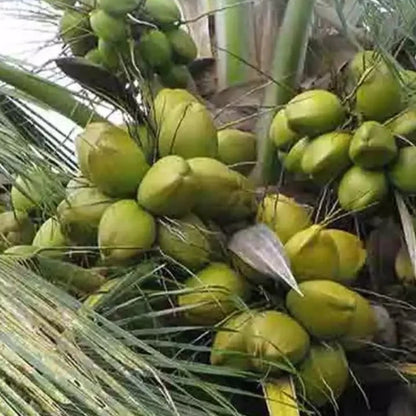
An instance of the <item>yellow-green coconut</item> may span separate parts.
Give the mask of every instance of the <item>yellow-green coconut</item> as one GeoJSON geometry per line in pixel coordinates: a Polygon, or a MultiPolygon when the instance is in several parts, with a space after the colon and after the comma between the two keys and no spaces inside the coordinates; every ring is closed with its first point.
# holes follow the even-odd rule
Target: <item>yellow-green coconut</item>
{"type": "Polygon", "coordinates": [[[415,143],[416,137],[416,108],[410,107],[405,110],[385,123],[385,126],[390,130],[392,134],[396,136],[403,137],[415,143]]]}
{"type": "Polygon", "coordinates": [[[181,13],[175,1],[176,0],[145,0],[147,1],[142,3],[142,7],[140,10],[144,17],[149,19],[154,23],[163,26],[169,26],[181,19],[181,13]]]}
{"type": "Polygon", "coordinates": [[[285,170],[291,173],[301,175],[301,176],[305,175],[302,169],[302,164],[303,156],[310,142],[310,140],[306,137],[305,137],[296,142],[285,157],[283,163],[285,170]]]}
{"type": "Polygon", "coordinates": [[[127,39],[128,35],[128,26],[123,18],[110,15],[101,9],[96,9],[90,13],[90,24],[92,29],[97,36],[102,39],[108,42],[118,43],[127,39]]]}
{"type": "Polygon", "coordinates": [[[50,256],[55,257],[61,257],[68,243],[67,239],[62,231],[60,223],[54,218],[52,217],[45,221],[42,225],[37,232],[33,240],[32,245],[36,247],[41,250],[41,254],[50,256]]]}
{"type": "Polygon", "coordinates": [[[190,63],[197,58],[197,47],[191,35],[181,28],[176,28],[178,29],[171,30],[166,33],[167,39],[169,40],[173,53],[173,57],[175,62],[186,65],[190,63]]]}
{"type": "Polygon", "coordinates": [[[388,177],[393,186],[402,192],[412,194],[416,192],[416,147],[412,146],[408,146],[403,148],[399,150],[398,156],[396,160],[393,165],[389,168],[388,173],[388,177]]]}
{"type": "Polygon", "coordinates": [[[270,138],[278,149],[282,149],[292,145],[302,137],[289,127],[287,118],[284,108],[275,115],[271,124],[269,134],[270,138]]]}
{"type": "Polygon", "coordinates": [[[18,245],[26,245],[31,244],[35,233],[35,229],[27,214],[28,213],[17,211],[8,211],[0,214],[0,250],[1,252],[10,247],[18,245]]]}
{"type": "Polygon", "coordinates": [[[141,2],[140,0],[120,0],[116,1],[112,0],[97,0],[97,7],[112,15],[119,16],[123,16],[134,11],[134,10],[138,8],[141,2]]]}

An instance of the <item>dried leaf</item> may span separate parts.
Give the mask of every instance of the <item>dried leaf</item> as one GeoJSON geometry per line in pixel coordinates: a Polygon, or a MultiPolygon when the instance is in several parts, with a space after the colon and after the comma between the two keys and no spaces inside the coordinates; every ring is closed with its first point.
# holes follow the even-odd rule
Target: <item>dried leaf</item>
{"type": "Polygon", "coordinates": [[[282,377],[282,378],[264,383],[263,388],[265,398],[270,416],[299,416],[300,412],[296,398],[296,393],[293,381],[291,377],[282,377]]]}

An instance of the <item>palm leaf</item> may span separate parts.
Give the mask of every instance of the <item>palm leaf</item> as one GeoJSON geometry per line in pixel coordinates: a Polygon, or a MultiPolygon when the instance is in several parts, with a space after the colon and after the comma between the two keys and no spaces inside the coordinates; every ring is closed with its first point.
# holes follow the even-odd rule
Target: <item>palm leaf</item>
{"type": "Polygon", "coordinates": [[[263,389],[269,413],[270,416],[300,416],[300,410],[297,403],[296,394],[293,381],[291,377],[284,377],[275,380],[271,380],[263,384],[263,389]]]}

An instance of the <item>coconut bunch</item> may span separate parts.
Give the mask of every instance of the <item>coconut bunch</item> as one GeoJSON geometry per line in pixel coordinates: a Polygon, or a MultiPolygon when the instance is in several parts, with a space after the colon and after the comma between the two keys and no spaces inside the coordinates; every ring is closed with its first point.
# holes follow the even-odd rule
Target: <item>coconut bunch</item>
{"type": "Polygon", "coordinates": [[[181,12],[174,0],[123,0],[119,1],[105,0],[92,1],[72,1],[65,9],[60,24],[60,35],[64,43],[74,56],[84,57],[90,62],[104,67],[112,73],[118,73],[126,64],[140,70],[146,79],[151,79],[155,74],[163,85],[170,87],[186,87],[190,78],[188,66],[197,56],[197,48],[191,36],[181,23],[181,12]]]}
{"type": "Polygon", "coordinates": [[[414,87],[414,74],[410,71],[402,71],[402,77],[408,88],[404,88],[397,76],[381,58],[371,51],[357,53],[347,69],[347,83],[353,102],[349,110],[335,94],[324,90],[310,90],[297,95],[282,109],[275,116],[270,129],[270,138],[276,146],[285,169],[299,178],[312,180],[321,185],[331,183],[336,187],[340,206],[347,211],[360,211],[384,201],[391,187],[403,193],[415,193],[416,185],[410,172],[416,168],[415,156],[416,151],[411,142],[414,138],[416,125],[416,112],[412,102],[405,93],[414,87]]]}

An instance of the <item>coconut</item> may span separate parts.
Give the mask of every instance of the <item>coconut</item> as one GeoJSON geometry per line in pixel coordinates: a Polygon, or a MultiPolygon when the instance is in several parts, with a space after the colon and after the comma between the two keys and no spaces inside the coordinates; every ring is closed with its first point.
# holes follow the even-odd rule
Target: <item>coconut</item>
{"type": "Polygon", "coordinates": [[[357,293],[353,292],[356,298],[356,307],[348,330],[341,340],[343,346],[347,351],[359,349],[366,346],[374,337],[377,331],[377,322],[375,313],[370,303],[363,297],[357,293]]]}
{"type": "Polygon", "coordinates": [[[404,137],[412,142],[416,142],[416,108],[410,107],[405,110],[384,124],[391,131],[393,135],[398,136],[404,137]]]}
{"type": "Polygon", "coordinates": [[[342,208],[348,211],[360,211],[375,205],[384,200],[388,193],[388,186],[385,174],[381,171],[373,171],[365,170],[357,166],[353,166],[344,174],[339,184],[338,191],[338,199],[342,208]]]}
{"type": "Polygon", "coordinates": [[[116,1],[112,0],[97,0],[97,6],[104,11],[109,14],[117,16],[123,16],[134,11],[134,10],[138,8],[141,3],[141,0],[120,0],[116,1]]]}
{"type": "Polygon", "coordinates": [[[366,121],[356,131],[353,136],[349,150],[349,154],[352,161],[357,165],[365,169],[375,169],[380,168],[390,163],[397,156],[397,147],[394,136],[388,128],[377,122],[373,121],[366,121]]]}
{"type": "Polygon", "coordinates": [[[43,180],[40,172],[32,171],[27,176],[18,176],[11,190],[11,203],[15,211],[18,211],[31,213],[39,207],[42,202],[42,196],[40,191],[43,186],[43,180]]]}
{"type": "Polygon", "coordinates": [[[339,263],[338,268],[338,274],[332,278],[342,283],[354,281],[362,268],[366,260],[366,250],[364,249],[362,241],[355,235],[341,230],[333,229],[322,230],[322,233],[331,237],[336,246],[337,250],[339,263]]]}
{"type": "Polygon", "coordinates": [[[412,285],[416,283],[416,279],[413,268],[412,262],[407,249],[405,245],[403,245],[397,254],[395,262],[395,270],[397,277],[403,284],[407,284],[412,285]]]}
{"type": "Polygon", "coordinates": [[[145,18],[158,25],[163,26],[169,26],[176,22],[180,21],[181,17],[181,13],[175,1],[176,0],[146,0],[146,2],[143,2],[141,12],[145,18]]]}
{"type": "Polygon", "coordinates": [[[167,156],[160,159],[153,165],[145,176],[138,190],[137,198],[139,202],[144,208],[153,213],[160,216],[165,216],[180,217],[190,212],[194,206],[197,189],[198,184],[196,178],[193,174],[189,165],[186,160],[178,156],[167,156]]]}
{"type": "Polygon", "coordinates": [[[332,402],[341,396],[347,386],[349,378],[349,371],[347,359],[344,351],[340,345],[334,343],[330,344],[314,345],[312,346],[306,359],[301,363],[298,373],[298,390],[301,396],[304,396],[309,405],[320,407],[332,402]]]}
{"type": "Polygon", "coordinates": [[[58,257],[62,256],[62,252],[68,244],[66,237],[65,237],[60,224],[55,218],[50,218],[44,222],[37,232],[33,240],[32,245],[42,250],[42,254],[54,257],[58,257]]]}
{"type": "Polygon", "coordinates": [[[120,66],[119,46],[114,43],[106,41],[100,38],[98,42],[98,50],[100,58],[100,63],[111,72],[117,71],[120,66]]]}
{"type": "Polygon", "coordinates": [[[348,153],[351,140],[351,135],[347,133],[333,131],[320,136],[309,142],[304,151],[301,162],[302,171],[313,179],[322,183],[326,183],[335,178],[347,168],[351,164],[348,153]]]}
{"type": "Polygon", "coordinates": [[[258,312],[251,321],[246,333],[247,352],[254,358],[251,359],[253,368],[262,372],[277,371],[285,367],[291,367],[301,361],[305,356],[309,348],[310,342],[308,333],[291,317],[283,313],[275,311],[258,312]]]}
{"type": "Polygon", "coordinates": [[[257,158],[256,143],[256,137],[254,134],[234,129],[226,129],[218,131],[218,158],[219,160],[233,169],[245,175],[249,174],[253,168],[257,158]]]}
{"type": "Polygon", "coordinates": [[[240,307],[243,301],[249,297],[250,291],[249,287],[245,279],[224,263],[213,263],[195,275],[191,277],[185,282],[186,292],[178,297],[178,303],[181,308],[184,308],[184,315],[189,322],[200,325],[212,325],[219,322],[232,312],[240,307]]]}
{"type": "Polygon", "coordinates": [[[297,133],[290,129],[288,124],[288,120],[284,108],[275,115],[272,122],[270,127],[269,136],[277,148],[281,149],[292,145],[302,137],[297,133]]]}
{"type": "Polygon", "coordinates": [[[311,224],[310,214],[307,209],[300,205],[293,199],[289,198],[282,194],[272,194],[265,196],[259,205],[257,213],[257,221],[266,224],[269,228],[273,230],[282,243],[284,244],[294,235],[310,226],[311,224]]]}
{"type": "Polygon", "coordinates": [[[182,265],[193,271],[201,270],[205,266],[214,258],[221,253],[215,253],[215,240],[218,239],[214,231],[206,225],[195,214],[189,214],[178,220],[170,221],[163,220],[159,223],[158,232],[158,240],[159,246],[162,252],[175,260],[182,265]]]}
{"type": "Polygon", "coordinates": [[[213,159],[200,157],[191,159],[188,161],[199,185],[196,200],[195,211],[200,217],[214,220],[222,223],[231,222],[237,222],[248,218],[255,214],[256,205],[254,189],[250,181],[242,175],[230,169],[222,163],[213,159]]]}
{"type": "Polygon", "coordinates": [[[393,165],[390,168],[388,172],[388,177],[393,186],[403,192],[412,194],[416,192],[416,180],[415,176],[416,168],[416,147],[412,146],[408,146],[401,149],[399,151],[397,159],[393,165]]]}
{"type": "Polygon", "coordinates": [[[173,53],[173,57],[175,62],[186,65],[190,63],[196,59],[198,53],[196,44],[190,35],[184,29],[178,28],[167,32],[166,35],[170,43],[173,53]]]}
{"type": "Polygon", "coordinates": [[[173,65],[168,68],[160,71],[160,79],[162,83],[165,87],[174,88],[187,88],[188,85],[192,78],[189,70],[186,66],[182,65],[173,65]]]}
{"type": "Polygon", "coordinates": [[[286,106],[285,112],[290,129],[300,134],[313,137],[330,131],[342,124],[345,118],[345,112],[340,101],[337,96],[325,90],[309,90],[294,97],[286,106]]]}
{"type": "Polygon", "coordinates": [[[298,281],[329,279],[331,280],[336,278],[339,272],[340,263],[339,261],[337,247],[333,240],[324,230],[320,225],[313,225],[295,234],[286,242],[285,247],[286,252],[290,260],[292,270],[294,275],[298,281]]]}
{"type": "Polygon", "coordinates": [[[195,157],[217,157],[218,147],[217,131],[212,117],[208,111],[203,105],[193,101],[188,101],[177,104],[166,112],[161,123],[158,138],[159,148],[159,152],[162,157],[171,154],[175,154],[184,157],[185,159],[195,157]]]}
{"type": "Polygon", "coordinates": [[[92,63],[98,65],[102,65],[103,63],[103,58],[102,58],[100,50],[98,48],[94,48],[92,49],[83,57],[92,63]]]}
{"type": "Polygon", "coordinates": [[[117,43],[126,40],[128,36],[128,27],[124,19],[110,15],[101,9],[96,9],[90,13],[90,24],[92,29],[97,36],[102,39],[109,42],[117,43]]]}
{"type": "Polygon", "coordinates": [[[139,184],[149,168],[142,150],[126,132],[119,128],[106,123],[91,123],[76,140],[76,148],[81,170],[83,174],[87,177],[102,191],[111,196],[118,197],[131,196],[135,194],[139,184]]]}
{"type": "Polygon", "coordinates": [[[0,214],[0,251],[3,251],[8,248],[17,245],[24,245],[29,244],[32,242],[35,232],[34,227],[27,214],[27,213],[19,211],[8,211],[0,214]]]}
{"type": "Polygon", "coordinates": [[[104,194],[94,187],[82,188],[74,191],[64,200],[60,203],[57,210],[59,222],[65,235],[69,237],[71,241],[85,245],[96,245],[97,241],[97,233],[100,220],[104,212],[115,200],[104,194]]]}
{"type": "Polygon", "coordinates": [[[172,55],[172,51],[171,46],[167,37],[162,31],[155,29],[151,29],[143,34],[140,39],[139,48],[139,52],[141,56],[151,68],[156,69],[170,66],[172,55]]]}
{"type": "Polygon", "coordinates": [[[354,292],[350,290],[338,283],[327,280],[315,280],[300,283],[299,288],[303,295],[302,296],[292,289],[288,294],[286,298],[286,305],[290,313],[311,335],[320,339],[333,339],[346,335],[350,328],[353,320],[356,309],[357,299],[354,292]]]}
{"type": "Polygon", "coordinates": [[[74,56],[84,56],[89,51],[94,48],[96,44],[96,40],[92,33],[89,23],[89,19],[87,15],[76,10],[72,9],[69,9],[64,12],[60,21],[59,28],[60,35],[64,43],[68,44],[74,56]]]}
{"type": "Polygon", "coordinates": [[[246,336],[245,334],[256,312],[251,311],[246,311],[233,316],[227,320],[224,325],[221,326],[214,339],[210,357],[210,361],[212,365],[228,366],[243,370],[249,370],[251,365],[250,357],[247,352],[246,343],[246,336]]]}
{"type": "Polygon", "coordinates": [[[132,125],[122,124],[117,127],[122,129],[128,133],[138,143],[144,154],[148,163],[152,164],[154,157],[154,151],[156,139],[152,130],[150,126],[146,125],[132,125]]]}
{"type": "Polygon", "coordinates": [[[283,163],[284,168],[289,172],[296,174],[304,175],[302,168],[302,162],[303,156],[309,143],[309,138],[305,137],[300,140],[291,148],[289,152],[286,156],[283,163]]]}
{"type": "Polygon", "coordinates": [[[156,237],[156,226],[154,218],[140,207],[135,200],[121,200],[108,207],[103,214],[99,223],[98,234],[98,243],[100,248],[101,254],[105,261],[116,264],[131,260],[135,258],[142,252],[150,249],[154,242],[156,237]]]}

